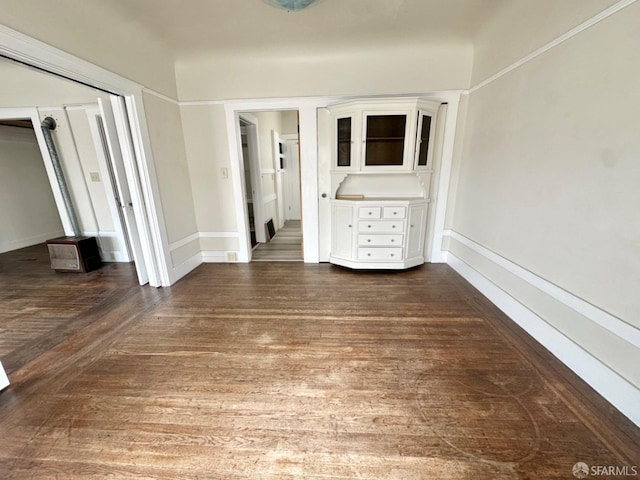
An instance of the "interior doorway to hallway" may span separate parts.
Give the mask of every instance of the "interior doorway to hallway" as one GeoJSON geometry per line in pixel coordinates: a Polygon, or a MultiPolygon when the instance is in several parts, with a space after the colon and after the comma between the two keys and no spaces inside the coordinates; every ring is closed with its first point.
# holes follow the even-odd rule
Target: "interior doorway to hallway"
{"type": "Polygon", "coordinates": [[[244,178],[246,215],[252,251],[251,261],[303,261],[302,208],[301,197],[299,136],[298,135],[298,112],[294,110],[245,112],[239,114],[239,124],[244,178]]]}

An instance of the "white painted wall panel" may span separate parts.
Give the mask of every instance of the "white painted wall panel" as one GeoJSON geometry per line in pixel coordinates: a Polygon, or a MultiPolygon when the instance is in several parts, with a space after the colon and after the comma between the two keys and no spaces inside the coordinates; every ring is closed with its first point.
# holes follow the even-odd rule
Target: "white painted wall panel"
{"type": "Polygon", "coordinates": [[[193,201],[191,179],[186,155],[181,114],[178,106],[154,95],[144,94],[144,102],[156,171],[169,243],[177,241],[197,231],[196,219],[193,201]]]}
{"type": "Polygon", "coordinates": [[[200,105],[198,106],[184,106],[180,107],[188,163],[197,225],[199,232],[237,232],[235,205],[233,203],[233,189],[231,177],[224,106],[220,105],[200,105]]]}
{"type": "Polygon", "coordinates": [[[628,322],[640,327],[640,274],[640,255],[637,247],[640,242],[640,190],[636,187],[640,176],[640,138],[637,134],[637,113],[640,109],[640,92],[637,87],[640,70],[640,51],[629,38],[640,38],[640,4],[635,4],[472,94],[470,100],[465,151],[460,176],[454,224],[455,230],[628,322]]]}
{"type": "Polygon", "coordinates": [[[277,51],[255,51],[240,55],[234,54],[213,56],[203,59],[178,61],[175,67],[180,100],[186,101],[231,99],[333,95],[376,95],[401,94],[469,88],[473,50],[471,44],[405,44],[375,48],[361,47],[343,49],[338,55],[325,52],[320,54],[292,55],[277,51]]]}
{"type": "Polygon", "coordinates": [[[37,142],[33,131],[14,127],[0,126],[0,254],[9,251],[40,243],[50,238],[63,235],[64,231],[58,213],[37,142]]]}

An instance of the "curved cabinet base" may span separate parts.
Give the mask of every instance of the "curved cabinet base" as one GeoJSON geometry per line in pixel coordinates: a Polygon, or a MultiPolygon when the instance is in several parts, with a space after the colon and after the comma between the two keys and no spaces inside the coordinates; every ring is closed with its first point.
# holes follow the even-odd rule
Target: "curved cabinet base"
{"type": "Polygon", "coordinates": [[[390,261],[388,262],[382,262],[382,261],[375,263],[364,261],[351,260],[333,257],[329,257],[329,262],[333,264],[353,269],[384,270],[382,269],[398,270],[407,269],[424,264],[425,262],[424,257],[413,258],[397,262],[390,261]]]}

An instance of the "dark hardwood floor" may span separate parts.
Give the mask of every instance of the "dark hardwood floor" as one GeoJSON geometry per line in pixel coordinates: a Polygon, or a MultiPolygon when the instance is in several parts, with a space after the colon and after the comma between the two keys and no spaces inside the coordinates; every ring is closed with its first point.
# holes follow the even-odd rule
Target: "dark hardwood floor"
{"type": "Polygon", "coordinates": [[[57,345],[127,299],[139,287],[133,264],[108,263],[98,270],[87,273],[58,273],[51,269],[47,246],[40,244],[0,255],[0,358],[7,372],[11,373],[46,351],[57,345]]]}
{"type": "MultiPolygon", "coordinates": [[[[502,314],[446,265],[427,265],[404,272],[355,272],[324,264],[281,263],[205,264],[169,289],[130,287],[111,303],[105,303],[84,326],[12,372],[12,386],[0,394],[0,479],[88,478],[231,479],[570,479],[575,462],[625,467],[640,465],[640,432],[502,314]]],[[[52,311],[66,312],[66,295],[59,295],[60,306],[50,299],[52,311]]],[[[39,302],[37,288],[22,302],[39,302]]]]}

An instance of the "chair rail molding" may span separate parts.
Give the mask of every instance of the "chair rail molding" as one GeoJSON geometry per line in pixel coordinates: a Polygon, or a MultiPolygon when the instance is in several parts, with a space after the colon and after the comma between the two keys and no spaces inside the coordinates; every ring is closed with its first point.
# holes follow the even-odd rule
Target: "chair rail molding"
{"type": "MultiPolygon", "coordinates": [[[[447,254],[447,263],[517,324],[573,371],[622,413],[640,427],[640,389],[604,362],[539,315],[504,288],[493,281],[481,271],[450,250],[447,254]]],[[[455,231],[447,230],[445,236],[460,243],[489,264],[496,265],[512,275],[524,281],[528,287],[542,293],[565,307],[618,337],[618,341],[627,348],[640,350],[640,330],[529,271],[455,231]]]]}

